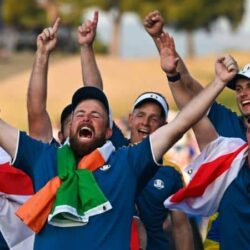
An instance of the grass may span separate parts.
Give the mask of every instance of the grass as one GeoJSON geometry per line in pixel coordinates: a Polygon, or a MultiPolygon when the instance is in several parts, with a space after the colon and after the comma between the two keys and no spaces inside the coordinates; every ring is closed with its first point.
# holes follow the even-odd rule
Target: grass
{"type": "Polygon", "coordinates": [[[23,52],[21,53],[16,53],[9,55],[7,55],[0,57],[0,68],[1,66],[0,75],[0,79],[1,81],[15,74],[17,74],[23,71],[31,68],[34,56],[34,53],[28,52],[23,52]]]}
{"type": "MultiPolygon", "coordinates": [[[[165,95],[172,109],[176,108],[170,91],[166,82],[166,78],[159,66],[159,58],[131,59],[126,59],[114,58],[107,56],[98,56],[97,60],[104,82],[104,89],[109,98],[113,111],[114,117],[126,117],[130,110],[136,97],[141,93],[145,91],[157,91],[165,95]]],[[[26,96],[29,78],[34,58],[34,53],[22,52],[5,59],[0,59],[0,81],[1,117],[12,125],[25,130],[27,129],[26,96]]],[[[82,85],[80,61],[79,55],[53,54],[50,64],[49,70],[48,103],[47,108],[51,117],[53,125],[58,127],[58,118],[63,107],[69,103],[73,92],[82,85]]],[[[204,86],[213,79],[214,71],[215,54],[202,57],[198,57],[191,59],[184,59],[192,75],[201,82],[204,86]]],[[[218,100],[237,112],[237,108],[235,102],[234,92],[230,90],[225,89],[218,100]]],[[[240,63],[240,68],[250,61],[250,52],[232,52],[232,54],[240,63]]]]}
{"type": "MultiPolygon", "coordinates": [[[[1,81],[7,78],[20,73],[27,70],[31,71],[34,59],[35,52],[28,51],[22,52],[4,55],[2,58],[0,53],[0,68],[1,66],[0,75],[0,81],[1,81]]],[[[59,60],[60,60],[64,57],[71,56],[68,54],[55,53],[51,58],[51,63],[53,63],[59,60]]]]}

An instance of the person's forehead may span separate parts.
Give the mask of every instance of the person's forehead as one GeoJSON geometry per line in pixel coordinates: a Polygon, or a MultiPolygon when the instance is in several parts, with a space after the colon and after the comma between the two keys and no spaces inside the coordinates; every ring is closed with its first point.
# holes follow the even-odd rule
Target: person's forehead
{"type": "Polygon", "coordinates": [[[236,87],[239,86],[243,86],[249,84],[250,84],[250,79],[246,78],[240,78],[236,81],[235,85],[236,87]]]}
{"type": "Polygon", "coordinates": [[[84,99],[86,100],[82,100],[77,106],[76,105],[75,112],[79,110],[86,109],[100,109],[105,110],[104,106],[99,100],[93,99],[84,99]]]}
{"type": "Polygon", "coordinates": [[[137,112],[141,112],[143,111],[145,113],[152,113],[152,112],[158,115],[160,115],[162,110],[162,109],[159,104],[156,103],[151,101],[146,101],[148,102],[145,102],[141,104],[137,107],[136,107],[134,111],[137,112]]]}

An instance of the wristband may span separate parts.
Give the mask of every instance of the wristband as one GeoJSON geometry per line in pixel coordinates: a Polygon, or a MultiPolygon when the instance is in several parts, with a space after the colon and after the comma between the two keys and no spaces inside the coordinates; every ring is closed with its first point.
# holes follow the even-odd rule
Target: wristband
{"type": "Polygon", "coordinates": [[[167,74],[167,77],[168,81],[173,83],[180,80],[181,78],[181,76],[179,72],[177,74],[173,76],[168,76],[167,74]]]}

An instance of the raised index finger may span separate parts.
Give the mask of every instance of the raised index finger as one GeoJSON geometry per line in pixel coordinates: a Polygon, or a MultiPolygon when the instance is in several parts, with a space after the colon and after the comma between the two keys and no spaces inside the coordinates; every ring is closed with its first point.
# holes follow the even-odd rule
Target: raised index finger
{"type": "Polygon", "coordinates": [[[53,32],[57,32],[60,22],[60,18],[58,16],[54,23],[52,28],[53,32]]]}
{"type": "Polygon", "coordinates": [[[98,21],[99,15],[98,11],[94,11],[94,14],[92,22],[96,28],[98,21]]]}

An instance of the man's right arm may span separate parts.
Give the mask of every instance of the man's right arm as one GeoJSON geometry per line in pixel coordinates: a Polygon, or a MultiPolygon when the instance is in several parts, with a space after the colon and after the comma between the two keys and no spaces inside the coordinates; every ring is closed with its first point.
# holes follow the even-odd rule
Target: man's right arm
{"type": "Polygon", "coordinates": [[[10,125],[1,119],[0,120],[0,146],[10,155],[12,159],[15,157],[16,150],[19,138],[19,133],[18,129],[15,128],[10,125]]]}
{"type": "MultiPolygon", "coordinates": [[[[189,129],[197,123],[205,114],[207,110],[212,103],[218,95],[224,88],[229,81],[234,77],[238,69],[237,64],[231,56],[227,55],[228,56],[220,57],[216,60],[215,67],[215,71],[216,73],[214,81],[205,88],[183,108],[175,118],[174,120],[158,129],[150,135],[151,140],[151,144],[152,150],[156,160],[161,159],[162,155],[189,129]],[[162,140],[163,137],[166,140],[162,140]]],[[[165,46],[163,40],[159,46],[165,46]]]]}
{"type": "MultiPolygon", "coordinates": [[[[163,30],[164,21],[162,17],[158,11],[154,11],[147,15],[144,21],[144,26],[149,35],[151,36],[155,43],[158,49],[160,55],[161,63],[161,69],[165,72],[167,76],[173,77],[180,73],[181,78],[177,81],[173,82],[169,81],[169,86],[173,95],[175,102],[179,109],[182,109],[188,103],[204,89],[200,83],[191,76],[184,62],[177,52],[176,52],[174,40],[168,33],[164,33],[163,30]],[[163,44],[159,41],[163,41],[164,46],[158,46],[163,44]]],[[[201,150],[211,141],[217,138],[218,135],[215,129],[207,117],[205,117],[192,127],[193,128],[200,150],[201,150]]]]}
{"type": "Polygon", "coordinates": [[[84,86],[91,86],[96,87],[102,90],[103,90],[103,85],[102,78],[97,65],[95,55],[93,48],[93,44],[96,34],[96,30],[98,22],[98,12],[96,11],[95,10],[93,19],[87,21],[78,27],[78,32],[77,34],[78,38],[78,42],[80,46],[81,63],[82,73],[82,78],[84,86]]]}
{"type": "Polygon", "coordinates": [[[37,49],[34,63],[30,79],[28,88],[27,101],[28,121],[29,129],[29,133],[31,137],[41,140],[45,142],[50,142],[53,136],[52,133],[52,127],[50,118],[48,113],[46,109],[47,93],[47,82],[48,68],[49,58],[51,51],[55,48],[57,40],[56,35],[59,25],[59,19],[58,17],[53,26],[48,28],[44,29],[42,33],[38,35],[37,40],[37,49]]]}
{"type": "Polygon", "coordinates": [[[24,171],[30,175],[30,171],[33,167],[35,161],[36,162],[38,157],[41,155],[43,148],[50,146],[49,144],[43,143],[28,136],[23,132],[20,131],[6,122],[0,118],[0,145],[10,156],[12,160],[12,163],[15,163],[19,154],[19,158],[23,160],[14,166],[24,171]],[[24,141],[25,138],[25,143],[24,141]]]}
{"type": "Polygon", "coordinates": [[[161,58],[164,56],[164,60],[161,60],[161,66],[166,75],[170,77],[176,76],[179,73],[181,77],[181,81],[173,82],[169,81],[169,85],[177,106],[180,110],[184,106],[195,96],[203,89],[202,85],[196,80],[191,76],[183,60],[176,51],[174,41],[168,34],[163,32],[164,21],[158,10],[150,13],[145,17],[144,22],[144,26],[146,31],[150,35],[154,42],[160,54],[161,58]],[[158,40],[162,36],[167,36],[166,45],[163,50],[158,45],[158,40]]]}

